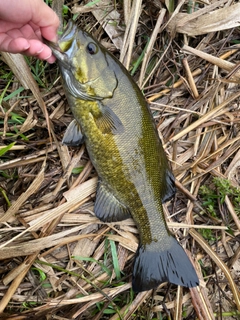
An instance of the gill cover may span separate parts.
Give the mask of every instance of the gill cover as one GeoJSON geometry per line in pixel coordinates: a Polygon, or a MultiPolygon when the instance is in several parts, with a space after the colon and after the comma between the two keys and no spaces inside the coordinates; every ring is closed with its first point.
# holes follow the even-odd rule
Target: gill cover
{"type": "Polygon", "coordinates": [[[80,30],[70,21],[63,33],[58,42],[59,47],[58,48],[51,46],[54,54],[58,60],[62,75],[64,79],[66,88],[74,97],[86,100],[100,100],[106,98],[111,98],[117,85],[117,80],[114,71],[109,66],[108,55],[105,54],[106,49],[100,45],[96,43],[94,39],[87,32],[80,30]]]}

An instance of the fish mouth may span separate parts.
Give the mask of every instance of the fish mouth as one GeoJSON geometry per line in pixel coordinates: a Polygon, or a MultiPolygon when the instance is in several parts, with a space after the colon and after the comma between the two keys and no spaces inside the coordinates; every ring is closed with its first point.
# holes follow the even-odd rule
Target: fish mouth
{"type": "Polygon", "coordinates": [[[94,100],[101,100],[104,98],[97,96],[93,95],[93,96],[89,95],[87,88],[91,86],[93,83],[98,81],[99,77],[86,82],[82,83],[76,80],[74,73],[75,67],[72,62],[72,56],[74,56],[74,50],[76,49],[75,45],[75,35],[77,32],[77,26],[72,23],[74,22],[70,21],[69,22],[64,30],[57,43],[55,43],[45,40],[45,42],[51,49],[54,55],[57,59],[61,72],[66,84],[66,86],[71,95],[75,97],[80,99],[93,101],[94,100]]]}
{"type": "Polygon", "coordinates": [[[49,41],[45,39],[44,38],[44,43],[52,50],[53,54],[61,65],[66,69],[70,69],[71,65],[69,62],[69,60],[67,54],[63,51],[61,49],[57,43],[54,43],[49,41]]]}
{"type": "Polygon", "coordinates": [[[71,47],[73,47],[72,45],[75,34],[77,31],[77,26],[70,20],[64,30],[57,43],[52,42],[45,39],[44,40],[44,41],[51,49],[54,55],[62,66],[67,69],[70,69],[72,66],[69,60],[72,53],[71,47]],[[68,53],[65,52],[68,51],[68,53]]]}
{"type": "Polygon", "coordinates": [[[66,55],[61,49],[58,44],[49,42],[47,44],[51,49],[54,55],[57,59],[57,60],[61,61],[61,62],[66,60],[66,55]]]}

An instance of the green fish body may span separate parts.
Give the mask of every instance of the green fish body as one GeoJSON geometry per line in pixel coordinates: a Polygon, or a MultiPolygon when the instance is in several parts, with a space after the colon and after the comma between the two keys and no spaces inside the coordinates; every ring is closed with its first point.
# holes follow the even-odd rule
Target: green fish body
{"type": "Polygon", "coordinates": [[[97,217],[104,222],[110,222],[119,221],[132,216],[137,226],[140,236],[140,242],[135,258],[132,283],[134,292],[138,292],[155,288],[161,283],[167,281],[174,284],[192,287],[198,285],[198,278],[193,267],[184,250],[168,230],[164,219],[162,203],[172,197],[175,192],[174,178],[171,172],[148,106],[140,90],[122,64],[88,33],[79,29],[71,22],[58,41],[59,48],[52,46],[53,52],[58,60],[69,104],[75,119],[69,126],[63,138],[63,143],[73,147],[85,143],[91,160],[99,176],[99,180],[94,211],[97,217]]]}

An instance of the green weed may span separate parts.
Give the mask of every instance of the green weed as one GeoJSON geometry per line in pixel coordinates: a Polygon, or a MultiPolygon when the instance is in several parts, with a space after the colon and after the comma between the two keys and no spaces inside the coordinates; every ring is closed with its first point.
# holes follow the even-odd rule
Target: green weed
{"type": "Polygon", "coordinates": [[[5,96],[4,98],[3,99],[4,101],[8,101],[8,100],[13,98],[17,96],[23,91],[25,90],[21,85],[19,88],[12,92],[8,95],[6,95],[6,97],[5,95],[6,91],[5,91],[3,96],[5,96]]]}
{"type": "Polygon", "coordinates": [[[45,70],[48,66],[48,64],[44,61],[40,60],[30,57],[24,56],[25,59],[32,72],[32,74],[37,83],[39,87],[48,88],[49,86],[49,84],[47,82],[45,74],[45,70]],[[34,59],[34,64],[33,62],[34,59]]]}
{"type": "Polygon", "coordinates": [[[21,310],[24,311],[24,309],[30,310],[31,309],[34,307],[35,307],[39,304],[37,302],[33,301],[25,301],[27,302],[23,302],[22,305],[23,309],[21,310]]]}
{"type": "Polygon", "coordinates": [[[133,67],[130,73],[131,73],[132,77],[135,74],[139,66],[142,62],[143,59],[149,43],[150,39],[149,36],[146,44],[143,50],[137,60],[133,63],[133,67]]]}
{"type": "Polygon", "coordinates": [[[223,204],[226,196],[230,196],[229,197],[233,204],[234,208],[239,215],[240,210],[239,205],[240,207],[240,189],[235,187],[231,185],[230,181],[228,179],[216,178],[218,177],[214,178],[213,179],[213,184],[214,184],[213,188],[211,188],[207,186],[201,186],[200,189],[200,194],[203,200],[203,205],[213,217],[218,217],[218,202],[220,201],[221,204],[223,204]]]}
{"type": "Polygon", "coordinates": [[[1,186],[0,188],[0,191],[7,204],[8,207],[12,206],[11,205],[11,203],[9,199],[5,190],[5,188],[4,190],[1,186]]]}
{"type": "MultiPolygon", "coordinates": [[[[217,317],[215,318],[222,317],[228,317],[226,318],[233,317],[239,317],[240,316],[240,312],[238,311],[230,311],[228,312],[222,312],[221,314],[215,313],[213,314],[217,317]]],[[[238,319],[240,318],[236,318],[238,319]]]]}
{"type": "Polygon", "coordinates": [[[82,165],[81,167],[77,167],[72,169],[72,174],[78,174],[82,172],[84,167],[82,165]]]}
{"type": "Polygon", "coordinates": [[[45,271],[44,273],[41,269],[34,267],[32,267],[31,270],[36,271],[39,277],[40,282],[44,282],[42,281],[46,280],[47,276],[46,277],[45,271]]]}
{"type": "Polygon", "coordinates": [[[13,142],[11,143],[5,147],[1,148],[0,151],[0,157],[1,157],[7,152],[14,146],[16,142],[13,142]]]}
{"type": "MultiPolygon", "coordinates": [[[[209,214],[211,216],[214,218],[223,219],[219,213],[219,203],[222,205],[224,202],[227,195],[229,197],[238,216],[240,212],[240,189],[232,186],[229,180],[216,177],[213,180],[213,186],[211,187],[205,185],[200,187],[199,193],[202,199],[202,204],[209,214]]],[[[203,235],[203,237],[209,240],[215,241],[216,238],[211,229],[202,229],[198,231],[203,235]]],[[[230,223],[225,221],[228,227],[228,232],[232,234],[230,223]]]]}
{"type": "Polygon", "coordinates": [[[72,256],[72,259],[78,260],[82,261],[93,262],[99,265],[102,269],[102,270],[108,274],[108,276],[111,276],[111,272],[106,266],[104,263],[102,263],[95,259],[90,257],[84,257],[76,256],[72,256]]]}
{"type": "Polygon", "coordinates": [[[116,246],[115,242],[113,240],[109,240],[110,244],[112,257],[114,269],[116,276],[117,280],[120,280],[121,276],[121,272],[120,271],[118,258],[116,246]]]}

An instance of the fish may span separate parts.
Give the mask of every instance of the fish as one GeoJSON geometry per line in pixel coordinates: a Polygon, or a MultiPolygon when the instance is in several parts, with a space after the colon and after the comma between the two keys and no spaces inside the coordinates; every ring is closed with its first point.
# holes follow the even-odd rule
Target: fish
{"type": "Polygon", "coordinates": [[[193,266],[181,245],[170,232],[165,221],[162,204],[172,198],[175,193],[175,180],[170,168],[149,107],[141,91],[129,73],[116,57],[111,53],[87,32],[76,26],[73,22],[69,22],[56,44],[49,44],[58,62],[65,91],[74,119],[70,124],[63,137],[63,144],[70,146],[79,146],[84,142],[91,161],[97,172],[99,177],[94,208],[95,215],[103,222],[116,222],[132,217],[136,224],[139,234],[139,245],[133,262],[132,287],[135,293],[158,288],[161,283],[166,282],[191,288],[199,285],[198,277],[193,266]]]}

